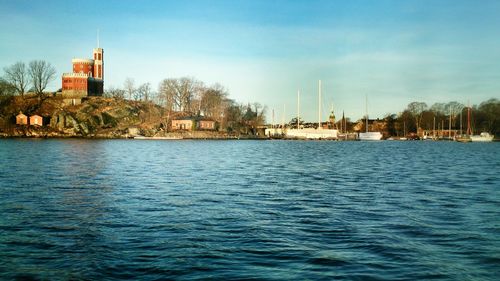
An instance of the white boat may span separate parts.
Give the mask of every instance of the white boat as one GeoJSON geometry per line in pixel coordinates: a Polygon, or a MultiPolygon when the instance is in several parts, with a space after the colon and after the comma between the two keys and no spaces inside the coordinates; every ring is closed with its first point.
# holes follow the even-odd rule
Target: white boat
{"type": "Polygon", "coordinates": [[[492,142],[494,138],[494,135],[491,135],[487,132],[483,132],[479,135],[471,135],[470,138],[472,142],[492,142]]]}
{"type": "MultiPolygon", "coordinates": [[[[297,129],[286,129],[285,134],[285,138],[298,139],[322,139],[335,140],[338,138],[337,134],[339,130],[333,129],[323,129],[321,126],[321,81],[320,79],[318,85],[319,89],[318,94],[318,128],[305,128],[301,129],[299,123],[297,123],[297,129]]],[[[301,119],[300,118],[300,93],[298,93],[297,102],[297,120],[301,119]]]]}
{"type": "Polygon", "coordinates": [[[382,134],[379,132],[366,132],[362,133],[359,133],[359,140],[364,141],[377,141],[382,139],[382,134]]]}
{"type": "Polygon", "coordinates": [[[367,96],[366,98],[365,104],[366,118],[366,132],[362,133],[364,132],[359,133],[359,140],[364,141],[377,141],[382,139],[382,134],[379,132],[369,132],[368,129],[368,119],[367,100],[367,96]]]}
{"type": "Polygon", "coordinates": [[[460,142],[492,142],[494,138],[494,135],[491,135],[487,132],[483,132],[479,135],[474,135],[472,134],[472,130],[470,124],[470,107],[468,107],[467,126],[467,134],[463,136],[459,136],[459,137],[455,139],[460,142]]]}
{"type": "Polygon", "coordinates": [[[337,133],[339,131],[332,129],[322,129],[308,128],[304,128],[302,129],[287,129],[286,134],[287,138],[306,139],[334,139],[336,140],[338,138],[337,133]]]}

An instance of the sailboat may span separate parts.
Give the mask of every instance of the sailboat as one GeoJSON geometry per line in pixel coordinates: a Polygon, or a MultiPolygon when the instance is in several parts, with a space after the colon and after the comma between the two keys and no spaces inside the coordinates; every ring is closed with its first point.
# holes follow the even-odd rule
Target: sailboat
{"type": "Polygon", "coordinates": [[[472,134],[470,124],[470,107],[467,107],[467,131],[465,135],[461,135],[455,138],[456,141],[461,142],[471,142],[472,140],[470,136],[472,134]]]}
{"type": "Polygon", "coordinates": [[[406,123],[404,120],[403,125],[404,125],[403,132],[403,137],[400,137],[399,140],[407,140],[406,133],[406,123]]]}
{"type": "MultiPolygon", "coordinates": [[[[334,129],[323,129],[321,125],[321,80],[319,80],[319,90],[318,97],[319,95],[318,104],[319,109],[318,112],[318,128],[302,128],[298,125],[297,129],[291,129],[287,130],[286,135],[287,138],[300,139],[337,139],[338,130],[334,129]]],[[[297,116],[297,121],[300,118],[299,113],[300,95],[298,92],[297,104],[298,102],[297,111],[298,111],[297,116]]]]}
{"type": "Polygon", "coordinates": [[[364,141],[374,141],[381,140],[382,138],[382,134],[379,132],[369,132],[368,129],[368,115],[367,102],[367,98],[366,96],[365,104],[366,122],[366,132],[363,132],[359,133],[359,140],[364,141]]]}
{"type": "MultiPolygon", "coordinates": [[[[474,135],[471,129],[471,133],[470,138],[472,142],[492,142],[494,138],[494,135],[492,135],[487,132],[482,132],[478,135],[474,135]]],[[[467,125],[470,126],[470,124],[467,125]]]]}

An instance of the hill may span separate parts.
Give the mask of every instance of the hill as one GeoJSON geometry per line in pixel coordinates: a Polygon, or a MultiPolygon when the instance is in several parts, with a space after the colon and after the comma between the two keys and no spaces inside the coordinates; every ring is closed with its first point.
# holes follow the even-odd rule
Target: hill
{"type": "Polygon", "coordinates": [[[164,109],[150,102],[134,101],[113,98],[93,97],[86,98],[80,105],[65,105],[61,97],[53,96],[40,100],[34,96],[11,96],[0,99],[0,136],[9,137],[68,137],[113,138],[127,137],[131,129],[141,135],[152,136],[164,131],[167,121],[164,109]],[[44,120],[44,126],[15,125],[15,116],[21,112],[27,116],[40,115],[44,120]]]}

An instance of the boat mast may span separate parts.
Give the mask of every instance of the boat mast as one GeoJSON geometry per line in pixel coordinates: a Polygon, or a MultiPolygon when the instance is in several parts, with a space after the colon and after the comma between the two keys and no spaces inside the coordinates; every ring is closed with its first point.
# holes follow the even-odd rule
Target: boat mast
{"type": "Polygon", "coordinates": [[[318,129],[321,129],[321,80],[319,80],[319,91],[318,106],[319,110],[318,111],[318,129]]]}
{"type": "Polygon", "coordinates": [[[449,127],[448,138],[451,139],[451,127],[452,115],[452,111],[450,106],[450,110],[449,114],[450,112],[449,123],[449,127]]]}
{"type": "Polygon", "coordinates": [[[441,123],[441,136],[444,141],[444,120],[445,122],[444,118],[441,123]]]}
{"type": "Polygon", "coordinates": [[[368,120],[369,116],[368,118],[367,101],[367,95],[365,95],[365,106],[366,122],[366,131],[368,134],[369,129],[368,131],[369,122],[368,120]]]}
{"type": "Polygon", "coordinates": [[[472,135],[470,120],[470,116],[471,114],[470,110],[470,106],[468,106],[467,122],[467,135],[472,135]]]}
{"type": "Polygon", "coordinates": [[[283,111],[282,124],[282,130],[281,132],[283,133],[285,129],[285,118],[286,106],[284,103],[283,107],[283,111]]]}
{"type": "Polygon", "coordinates": [[[460,135],[462,135],[462,115],[463,107],[460,111],[460,135]]]}
{"type": "Polygon", "coordinates": [[[300,120],[299,122],[300,118],[300,90],[298,90],[297,95],[297,129],[300,129],[300,120]]]}
{"type": "Polygon", "coordinates": [[[436,122],[435,118],[436,119],[434,115],[433,120],[433,138],[435,141],[436,137],[436,122]]]}
{"type": "Polygon", "coordinates": [[[272,114],[272,127],[271,127],[273,131],[273,134],[276,135],[275,122],[275,114],[274,109],[273,107],[272,114]]]}

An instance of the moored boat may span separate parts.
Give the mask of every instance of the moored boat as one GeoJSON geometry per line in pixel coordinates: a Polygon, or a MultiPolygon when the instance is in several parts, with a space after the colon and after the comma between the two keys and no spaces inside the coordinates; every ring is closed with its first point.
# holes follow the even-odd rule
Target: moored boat
{"type": "Polygon", "coordinates": [[[359,140],[363,141],[367,141],[380,140],[382,139],[382,134],[379,132],[362,132],[360,133],[359,134],[359,140]]]}
{"type": "Polygon", "coordinates": [[[360,132],[359,135],[359,140],[362,141],[377,141],[382,139],[383,135],[379,132],[369,132],[368,129],[368,115],[367,96],[365,102],[366,122],[366,132],[360,132]]]}
{"type": "Polygon", "coordinates": [[[297,129],[289,129],[285,131],[285,138],[292,139],[311,139],[316,140],[320,139],[327,140],[337,140],[338,138],[337,133],[338,135],[338,130],[334,129],[323,129],[321,126],[321,89],[322,91],[321,83],[321,79],[318,82],[318,128],[300,128],[300,122],[299,124],[300,116],[299,112],[300,104],[300,92],[298,92],[297,103],[297,129]]]}
{"type": "Polygon", "coordinates": [[[470,138],[472,142],[492,142],[494,138],[494,135],[492,135],[487,132],[483,132],[479,135],[471,135],[470,138]]]}
{"type": "Polygon", "coordinates": [[[467,107],[467,113],[468,111],[467,118],[467,131],[465,135],[460,135],[456,137],[455,138],[456,141],[465,143],[473,141],[472,140],[471,138],[472,132],[470,124],[470,107],[467,107]]]}
{"type": "Polygon", "coordinates": [[[470,142],[472,141],[471,137],[468,135],[460,135],[455,138],[455,140],[458,142],[464,142],[462,143],[470,142]]]}

